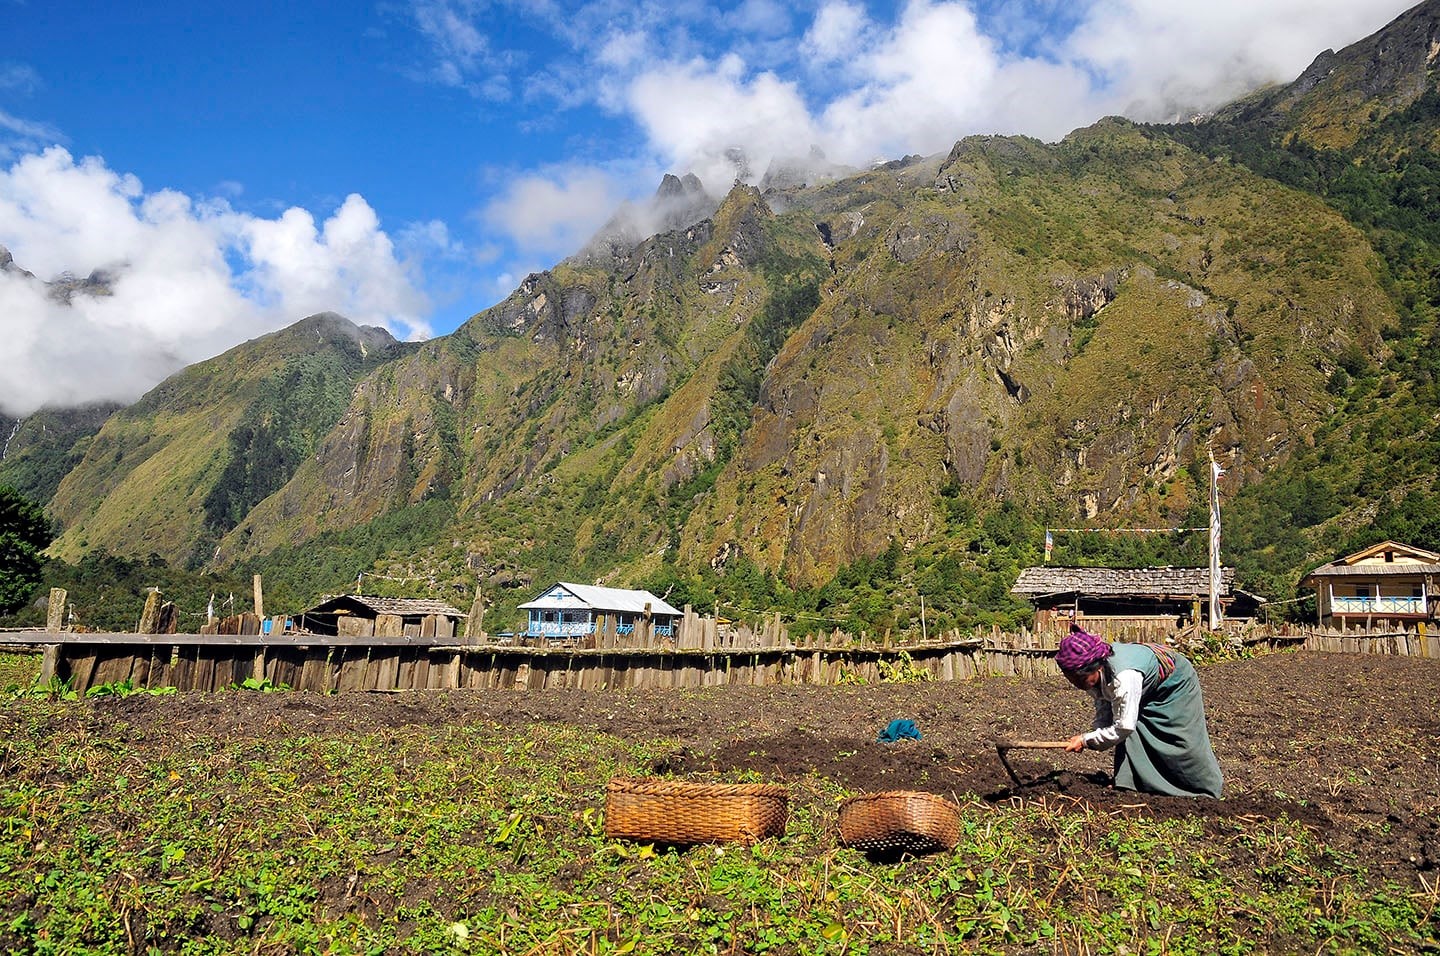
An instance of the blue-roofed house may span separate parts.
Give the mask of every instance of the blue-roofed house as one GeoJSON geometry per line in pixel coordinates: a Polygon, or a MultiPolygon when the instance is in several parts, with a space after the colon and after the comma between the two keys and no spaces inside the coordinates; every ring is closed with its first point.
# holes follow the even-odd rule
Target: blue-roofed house
{"type": "Polygon", "coordinates": [[[648,621],[654,637],[674,637],[683,613],[649,591],[623,589],[559,582],[529,602],[518,606],[528,613],[528,622],[524,636],[554,641],[577,641],[600,633],[613,623],[613,632],[619,636],[633,633],[637,625],[648,621]]]}

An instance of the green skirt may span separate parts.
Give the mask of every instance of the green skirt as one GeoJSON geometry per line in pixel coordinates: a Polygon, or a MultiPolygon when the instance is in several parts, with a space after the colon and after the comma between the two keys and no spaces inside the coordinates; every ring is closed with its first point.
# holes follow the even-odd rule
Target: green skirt
{"type": "Polygon", "coordinates": [[[1221,797],[1223,775],[1213,751],[1207,729],[1202,692],[1195,670],[1189,661],[1179,654],[1174,654],[1175,670],[1142,701],[1136,730],[1116,747],[1114,779],[1117,788],[1167,795],[1221,797]]]}

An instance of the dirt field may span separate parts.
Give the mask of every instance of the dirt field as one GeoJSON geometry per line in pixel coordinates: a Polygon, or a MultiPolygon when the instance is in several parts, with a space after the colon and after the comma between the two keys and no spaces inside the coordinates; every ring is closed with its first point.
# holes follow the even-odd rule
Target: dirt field
{"type": "Polygon", "coordinates": [[[993,678],[954,684],[925,683],[830,687],[741,687],[682,692],[445,692],[397,695],[359,693],[329,697],[292,694],[141,696],[97,701],[93,719],[124,721],[130,746],[139,748],[192,735],[311,735],[344,730],[484,721],[567,723],[624,737],[676,740],[675,750],[648,770],[657,774],[711,778],[724,770],[755,769],[767,780],[785,782],[815,772],[858,791],[913,789],[998,803],[1019,800],[1068,801],[1110,813],[1269,819],[1284,814],[1304,822],[1336,851],[1350,852],[1389,877],[1414,885],[1433,882],[1440,863],[1440,661],[1331,654],[1284,653],[1205,666],[1200,670],[1214,746],[1227,779],[1220,801],[1145,796],[1109,788],[1110,754],[1016,750],[1009,759],[1023,783],[1018,787],[995,756],[994,736],[1053,739],[1089,728],[1090,700],[1059,678],[1035,680],[993,678]],[[882,745],[876,736],[893,717],[914,720],[924,739],[882,745]]]}

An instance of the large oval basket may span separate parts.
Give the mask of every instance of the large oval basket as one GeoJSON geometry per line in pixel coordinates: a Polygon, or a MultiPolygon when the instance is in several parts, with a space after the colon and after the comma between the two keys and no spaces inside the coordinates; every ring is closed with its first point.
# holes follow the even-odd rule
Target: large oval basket
{"type": "Polygon", "coordinates": [[[960,837],[960,809],[953,803],[933,794],[909,791],[889,791],[852,797],[841,803],[839,814],[840,837],[842,845],[868,852],[900,852],[917,854],[953,849],[960,837]]]}
{"type": "Polygon", "coordinates": [[[607,788],[605,831],[608,837],[682,845],[719,842],[749,843],[784,834],[788,813],[788,792],[783,785],[758,784],[696,783],[662,780],[624,779],[612,779],[607,788]]]}

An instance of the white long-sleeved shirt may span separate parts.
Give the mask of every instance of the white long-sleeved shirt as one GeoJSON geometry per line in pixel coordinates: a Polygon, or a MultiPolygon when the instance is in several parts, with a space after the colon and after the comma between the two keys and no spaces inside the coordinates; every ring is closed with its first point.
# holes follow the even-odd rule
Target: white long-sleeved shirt
{"type": "Polygon", "coordinates": [[[1139,670],[1127,669],[1118,672],[1110,679],[1102,678],[1095,688],[1089,690],[1095,701],[1094,729],[1083,736],[1087,749],[1110,749],[1122,742],[1136,729],[1143,690],[1143,675],[1139,670]]]}

